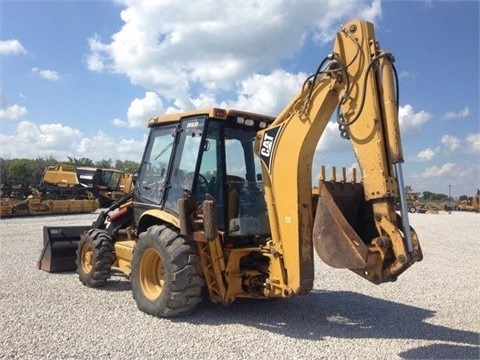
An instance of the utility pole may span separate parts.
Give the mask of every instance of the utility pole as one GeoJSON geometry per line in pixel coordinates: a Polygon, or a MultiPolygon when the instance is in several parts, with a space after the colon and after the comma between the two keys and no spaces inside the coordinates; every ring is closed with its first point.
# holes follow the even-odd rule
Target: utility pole
{"type": "Polygon", "coordinates": [[[451,208],[452,210],[451,201],[451,187],[453,186],[449,184],[448,186],[449,188],[448,196],[449,195],[448,203],[448,207],[449,207],[448,211],[450,214],[451,208]]]}

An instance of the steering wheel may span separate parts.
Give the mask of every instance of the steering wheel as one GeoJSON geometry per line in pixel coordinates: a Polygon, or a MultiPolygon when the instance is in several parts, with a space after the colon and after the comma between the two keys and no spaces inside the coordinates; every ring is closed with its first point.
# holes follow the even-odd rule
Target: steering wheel
{"type": "Polygon", "coordinates": [[[198,178],[197,189],[202,189],[205,193],[208,187],[209,182],[208,181],[203,175],[199,174],[198,173],[198,178]]]}
{"type": "Polygon", "coordinates": [[[197,201],[203,201],[205,198],[208,191],[209,186],[209,182],[203,175],[199,174],[198,177],[196,192],[197,201]]]}

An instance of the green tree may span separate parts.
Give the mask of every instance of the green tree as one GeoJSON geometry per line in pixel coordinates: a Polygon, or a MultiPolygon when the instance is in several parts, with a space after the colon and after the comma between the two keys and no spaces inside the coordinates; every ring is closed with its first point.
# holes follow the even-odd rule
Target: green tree
{"type": "Polygon", "coordinates": [[[70,165],[78,167],[83,167],[81,166],[88,167],[93,167],[95,166],[94,161],[88,158],[78,158],[80,159],[68,157],[68,162],[64,163],[67,165],[70,165]]]}
{"type": "Polygon", "coordinates": [[[6,172],[6,176],[9,182],[16,184],[26,184],[31,185],[36,183],[34,175],[35,164],[34,160],[28,159],[13,159],[10,164],[6,172]]]}
{"type": "Polygon", "coordinates": [[[118,160],[116,160],[115,165],[115,169],[125,172],[129,173],[133,173],[137,172],[140,168],[140,164],[136,162],[128,160],[124,161],[118,160]]]}
{"type": "Polygon", "coordinates": [[[434,199],[433,198],[434,194],[431,192],[427,191],[423,191],[422,195],[422,199],[426,201],[430,201],[434,199]]]}
{"type": "Polygon", "coordinates": [[[108,169],[112,168],[112,160],[110,159],[107,160],[103,159],[103,160],[95,162],[95,167],[108,169]]]}
{"type": "Polygon", "coordinates": [[[8,182],[7,175],[7,171],[9,164],[10,160],[2,158],[0,158],[0,175],[1,183],[6,183],[8,182]]]}

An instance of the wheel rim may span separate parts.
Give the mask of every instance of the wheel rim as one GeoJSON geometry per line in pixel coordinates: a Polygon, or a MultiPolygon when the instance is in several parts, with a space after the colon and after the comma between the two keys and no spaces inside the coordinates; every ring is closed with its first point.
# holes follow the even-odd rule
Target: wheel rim
{"type": "Polygon", "coordinates": [[[93,248],[91,244],[85,244],[82,248],[81,255],[81,264],[82,270],[86,273],[90,273],[93,267],[93,248]]]}
{"type": "Polygon", "coordinates": [[[154,300],[159,297],[163,290],[165,278],[164,269],[160,255],[154,248],[148,248],[144,253],[141,259],[139,270],[139,278],[142,291],[145,296],[150,300],[154,300]]]}

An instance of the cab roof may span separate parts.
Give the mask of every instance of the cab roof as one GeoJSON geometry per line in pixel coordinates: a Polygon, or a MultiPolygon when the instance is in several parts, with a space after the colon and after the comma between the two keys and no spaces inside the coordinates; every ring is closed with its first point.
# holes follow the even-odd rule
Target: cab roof
{"type": "Polygon", "coordinates": [[[233,117],[240,118],[246,119],[244,120],[250,119],[254,121],[264,121],[267,125],[274,121],[275,117],[265,115],[242,111],[232,109],[212,108],[208,108],[204,109],[201,109],[183,112],[159,115],[159,116],[149,118],[147,124],[149,128],[155,125],[176,122],[178,122],[187,117],[202,115],[218,119],[225,119],[233,117]]]}

